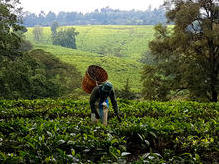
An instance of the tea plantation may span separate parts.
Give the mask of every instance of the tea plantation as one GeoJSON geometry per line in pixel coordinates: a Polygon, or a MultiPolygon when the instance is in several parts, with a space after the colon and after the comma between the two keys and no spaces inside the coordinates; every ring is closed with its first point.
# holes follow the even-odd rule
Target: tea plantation
{"type": "Polygon", "coordinates": [[[113,56],[100,56],[100,55],[96,53],[92,53],[74,49],[66,48],[60,46],[48,45],[37,44],[35,47],[37,49],[42,49],[47,52],[51,53],[60,59],[60,60],[73,65],[81,72],[81,76],[85,76],[84,75],[89,65],[96,65],[100,66],[106,70],[109,76],[109,79],[117,89],[122,89],[126,83],[127,77],[129,80],[131,89],[136,92],[140,92],[142,87],[141,80],[141,72],[142,64],[132,59],[128,58],[121,58],[113,56]]]}
{"type": "MultiPolygon", "coordinates": [[[[84,26],[65,26],[60,28],[65,28],[74,27],[78,33],[80,34],[76,36],[76,41],[77,49],[83,51],[107,55],[111,54],[120,57],[124,57],[139,58],[148,48],[148,42],[153,39],[154,30],[154,26],[150,25],[134,25],[136,26],[130,25],[86,25],[84,26]]],[[[30,40],[33,43],[37,44],[50,45],[52,44],[51,33],[50,27],[42,27],[42,35],[39,41],[34,40],[33,28],[28,28],[28,32],[25,33],[26,39],[30,40]]]]}
{"type": "Polygon", "coordinates": [[[61,60],[68,63],[76,66],[83,76],[88,66],[93,64],[98,65],[104,68],[108,72],[109,76],[109,80],[112,81],[115,87],[120,90],[123,89],[126,82],[129,78],[129,84],[132,91],[140,93],[142,88],[141,79],[141,75],[143,64],[139,62],[139,61],[142,56],[148,49],[148,43],[153,37],[154,31],[153,26],[137,26],[115,25],[97,25],[93,26],[89,25],[87,26],[66,26],[61,28],[74,27],[79,34],[76,38],[76,43],[77,49],[64,48],[64,47],[52,45],[51,34],[50,27],[42,27],[42,36],[38,42],[34,40],[34,36],[32,32],[34,28],[28,28],[28,32],[26,34],[26,39],[31,41],[34,45],[34,49],[42,49],[53,54],[61,60]]]}
{"type": "Polygon", "coordinates": [[[114,163],[112,162],[121,163],[218,163],[218,119],[219,103],[177,102],[150,102],[136,101],[118,100],[122,122],[118,122],[111,109],[109,117],[108,126],[104,126],[101,124],[92,125],[90,121],[90,109],[88,101],[76,101],[68,99],[53,100],[49,99],[44,99],[40,100],[0,100],[0,163],[114,163]]]}

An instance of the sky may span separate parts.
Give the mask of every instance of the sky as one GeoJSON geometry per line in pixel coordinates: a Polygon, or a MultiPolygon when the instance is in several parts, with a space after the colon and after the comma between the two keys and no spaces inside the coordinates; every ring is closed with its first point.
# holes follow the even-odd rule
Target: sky
{"type": "Polygon", "coordinates": [[[56,13],[60,12],[61,11],[75,11],[84,13],[93,11],[96,9],[100,9],[105,7],[109,7],[113,9],[128,10],[133,10],[131,9],[140,10],[144,10],[148,9],[149,4],[152,8],[156,8],[160,6],[163,2],[165,0],[20,0],[23,11],[27,11],[31,12],[38,13],[41,11],[45,11],[47,13],[48,11],[52,11],[56,13]]]}

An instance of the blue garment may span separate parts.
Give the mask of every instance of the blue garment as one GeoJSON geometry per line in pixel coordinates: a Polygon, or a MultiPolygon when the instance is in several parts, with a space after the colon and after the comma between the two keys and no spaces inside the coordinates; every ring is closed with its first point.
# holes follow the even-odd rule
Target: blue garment
{"type": "Polygon", "coordinates": [[[105,102],[107,104],[107,108],[109,108],[109,102],[107,98],[105,101],[101,102],[99,102],[99,114],[102,121],[103,119],[103,103],[105,102]]]}

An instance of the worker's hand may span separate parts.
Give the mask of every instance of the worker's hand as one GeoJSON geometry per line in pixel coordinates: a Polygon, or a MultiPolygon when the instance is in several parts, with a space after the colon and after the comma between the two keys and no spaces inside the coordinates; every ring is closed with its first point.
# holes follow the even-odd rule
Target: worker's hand
{"type": "Polygon", "coordinates": [[[121,121],[121,119],[119,115],[117,115],[117,118],[120,123],[121,121]]]}

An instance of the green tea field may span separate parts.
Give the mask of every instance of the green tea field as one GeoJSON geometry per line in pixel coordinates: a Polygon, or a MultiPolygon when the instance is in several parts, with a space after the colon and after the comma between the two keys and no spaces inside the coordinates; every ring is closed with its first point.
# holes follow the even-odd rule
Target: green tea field
{"type": "Polygon", "coordinates": [[[122,89],[126,83],[127,79],[129,79],[129,84],[131,88],[134,92],[140,92],[142,87],[141,80],[142,63],[139,62],[140,57],[141,59],[142,54],[146,52],[148,48],[148,43],[153,37],[153,26],[113,26],[74,26],[79,33],[76,39],[77,50],[52,45],[51,40],[51,32],[49,27],[43,27],[43,34],[41,40],[38,42],[34,41],[34,38],[32,32],[33,28],[29,28],[26,34],[26,38],[34,44],[34,48],[39,48],[52,53],[63,61],[67,62],[76,66],[79,70],[83,76],[88,66],[92,64],[98,65],[104,68],[108,72],[109,76],[109,80],[113,82],[114,86],[118,89],[122,89]]]}
{"type": "Polygon", "coordinates": [[[108,0],[55,1],[27,0],[0,0],[0,164],[219,164],[219,25],[219,2],[212,0],[162,0],[138,2],[134,1],[108,0]]]}
{"type": "MultiPolygon", "coordinates": [[[[112,55],[120,57],[124,57],[139,58],[148,48],[148,43],[153,37],[154,30],[152,25],[144,26],[131,26],[119,25],[115,26],[111,25],[107,25],[103,26],[103,25],[98,26],[88,25],[86,26],[68,26],[70,27],[74,27],[79,34],[76,38],[77,49],[83,51],[96,53],[104,55],[112,55]]],[[[51,37],[51,32],[50,27],[43,27],[43,34],[40,42],[36,42],[32,33],[33,28],[28,28],[28,32],[26,34],[26,38],[32,42],[37,43],[49,44],[50,45],[52,44],[51,37]]],[[[65,26],[64,28],[69,28],[65,26]]]]}
{"type": "Polygon", "coordinates": [[[134,60],[130,59],[120,58],[112,56],[100,56],[99,54],[93,53],[77,50],[66,48],[60,46],[46,45],[39,45],[39,44],[35,46],[35,48],[39,48],[51,53],[62,60],[62,61],[75,65],[81,73],[83,77],[89,65],[98,65],[102,67],[107,71],[109,76],[109,80],[113,82],[115,88],[119,89],[123,88],[126,83],[127,78],[129,78],[129,82],[132,90],[138,92],[139,92],[141,88],[140,75],[142,64],[134,60]]]}
{"type": "Polygon", "coordinates": [[[108,125],[104,126],[101,124],[92,125],[90,121],[90,109],[88,101],[77,101],[65,99],[56,100],[46,99],[39,100],[0,100],[0,163],[114,163],[192,163],[196,164],[203,163],[218,163],[218,118],[219,103],[177,102],[152,102],[130,101],[118,100],[122,121],[118,122],[111,109],[110,110],[108,125]]]}

